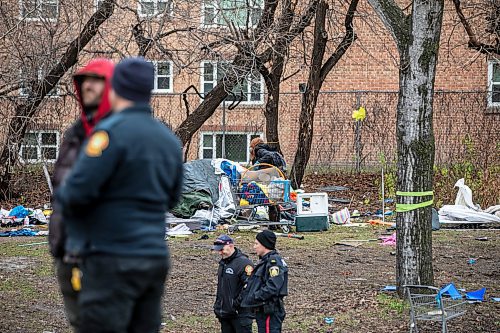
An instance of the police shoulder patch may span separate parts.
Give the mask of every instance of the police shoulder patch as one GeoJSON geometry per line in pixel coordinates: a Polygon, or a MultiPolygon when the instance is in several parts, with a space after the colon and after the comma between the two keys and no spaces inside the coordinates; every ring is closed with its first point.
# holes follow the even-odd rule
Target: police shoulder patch
{"type": "Polygon", "coordinates": [[[87,156],[92,157],[96,157],[101,156],[103,151],[108,147],[109,143],[109,137],[106,131],[100,130],[92,134],[85,148],[85,152],[87,156]]]}
{"type": "Polygon", "coordinates": [[[250,276],[253,271],[253,267],[251,265],[247,265],[244,270],[247,276],[250,276]]]}
{"type": "Polygon", "coordinates": [[[269,273],[271,277],[275,277],[279,275],[279,267],[277,266],[272,266],[271,268],[270,266],[269,273]]]}

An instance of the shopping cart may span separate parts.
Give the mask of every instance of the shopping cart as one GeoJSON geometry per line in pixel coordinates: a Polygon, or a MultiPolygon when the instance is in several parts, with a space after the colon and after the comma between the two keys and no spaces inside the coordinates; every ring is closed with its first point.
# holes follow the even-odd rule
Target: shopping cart
{"type": "Polygon", "coordinates": [[[265,226],[281,226],[284,232],[288,232],[292,221],[280,221],[280,206],[290,202],[290,181],[285,179],[283,172],[274,166],[269,164],[259,164],[251,167],[243,173],[239,179],[232,179],[232,191],[236,207],[236,211],[232,220],[239,226],[257,224],[265,226]],[[269,220],[264,220],[257,218],[257,207],[268,207],[269,213],[269,220]]]}
{"type": "Polygon", "coordinates": [[[466,313],[465,309],[466,303],[462,298],[458,299],[453,299],[450,297],[445,296],[440,293],[440,289],[432,286],[412,285],[404,285],[401,287],[406,288],[408,297],[410,304],[410,333],[414,331],[418,333],[417,321],[433,321],[441,323],[442,333],[448,333],[447,322],[453,318],[461,316],[466,313]]]}

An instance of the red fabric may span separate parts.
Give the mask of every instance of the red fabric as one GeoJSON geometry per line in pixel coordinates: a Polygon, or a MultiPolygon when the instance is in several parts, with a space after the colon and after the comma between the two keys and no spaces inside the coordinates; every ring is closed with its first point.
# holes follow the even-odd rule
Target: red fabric
{"type": "Polygon", "coordinates": [[[268,315],[266,319],[266,333],[270,333],[270,315],[268,315]]]}
{"type": "Polygon", "coordinates": [[[77,96],[81,109],[81,119],[85,130],[86,136],[89,136],[95,126],[105,115],[109,113],[111,108],[109,100],[109,93],[111,86],[111,79],[114,68],[114,64],[110,59],[98,58],[90,61],[86,66],[81,69],[74,75],[73,80],[77,96]],[[83,108],[81,94],[81,82],[76,78],[86,75],[93,75],[102,76],[105,81],[105,90],[104,90],[101,102],[91,122],[89,122],[83,111],[83,108]]]}

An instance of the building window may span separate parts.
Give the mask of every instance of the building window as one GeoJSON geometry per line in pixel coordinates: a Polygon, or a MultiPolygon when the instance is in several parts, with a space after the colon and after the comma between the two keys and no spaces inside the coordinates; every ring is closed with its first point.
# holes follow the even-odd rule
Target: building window
{"type": "Polygon", "coordinates": [[[488,96],[488,105],[494,107],[500,107],[500,62],[496,61],[490,61],[488,64],[488,75],[489,79],[488,80],[489,84],[488,91],[489,91],[488,96]]]}
{"type": "MultiPolygon", "coordinates": [[[[21,83],[22,85],[20,91],[20,97],[27,97],[30,95],[34,94],[32,84],[34,83],[29,72],[28,74],[25,70],[21,70],[21,83]]],[[[37,72],[36,84],[40,84],[43,79],[47,73],[44,69],[40,68],[37,72]]],[[[46,96],[53,97],[58,97],[60,94],[59,85],[57,84],[46,96]]]]}
{"type": "MultiPolygon", "coordinates": [[[[251,73],[244,79],[242,83],[236,86],[230,94],[226,97],[225,102],[231,102],[241,100],[241,104],[262,104],[263,102],[264,86],[262,78],[259,73],[251,73]]],[[[217,83],[217,81],[224,77],[225,73],[228,72],[227,65],[224,63],[206,62],[202,62],[201,89],[204,96],[215,87],[217,83]]]]}
{"type": "Polygon", "coordinates": [[[169,14],[172,12],[172,0],[140,0],[138,4],[138,9],[139,15],[144,16],[149,16],[147,17],[164,14],[166,13],[169,14]]]}
{"type": "Polygon", "coordinates": [[[233,24],[238,27],[252,27],[256,26],[262,14],[263,6],[263,0],[204,0],[203,5],[203,24],[206,26],[219,26],[226,27],[233,24]]]}
{"type": "Polygon", "coordinates": [[[237,162],[244,163],[248,162],[250,158],[249,153],[249,145],[251,140],[256,137],[262,137],[262,133],[239,133],[229,132],[224,135],[224,140],[223,139],[223,132],[214,132],[206,133],[201,133],[200,156],[204,159],[225,158],[237,162]],[[223,140],[224,141],[224,153],[223,151],[223,140]]]}
{"type": "Polygon", "coordinates": [[[45,19],[52,20],[56,20],[58,16],[58,0],[21,0],[21,17],[23,18],[35,20],[45,19]]]}
{"type": "Polygon", "coordinates": [[[155,73],[154,88],[153,92],[162,93],[173,92],[173,87],[172,62],[168,61],[159,61],[153,62],[155,69],[155,73]]]}
{"type": "Polygon", "coordinates": [[[26,133],[21,144],[20,153],[21,160],[28,163],[49,162],[55,162],[58,156],[59,148],[59,140],[60,142],[59,132],[55,131],[31,131],[26,133]]]}

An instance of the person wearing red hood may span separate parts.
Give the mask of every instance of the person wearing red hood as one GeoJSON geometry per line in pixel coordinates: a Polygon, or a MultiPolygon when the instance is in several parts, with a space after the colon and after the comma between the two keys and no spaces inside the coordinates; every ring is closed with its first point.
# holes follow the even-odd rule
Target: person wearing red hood
{"type": "MultiPolygon", "coordinates": [[[[73,80],[77,98],[81,109],[81,115],[65,133],[55,165],[52,180],[54,188],[54,194],[64,181],[76,160],[82,147],[83,142],[88,138],[97,124],[110,114],[111,108],[108,95],[111,87],[111,80],[114,69],[114,63],[107,59],[94,59],[81,69],[73,76],[73,80]]],[[[77,301],[79,289],[79,276],[80,272],[78,267],[79,259],[65,252],[66,231],[65,226],[67,217],[64,216],[60,202],[53,195],[52,202],[53,212],[50,219],[49,230],[49,249],[55,259],[56,273],[63,297],[67,317],[74,330],[78,332],[80,323],[77,301]]]]}

